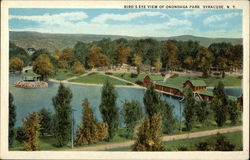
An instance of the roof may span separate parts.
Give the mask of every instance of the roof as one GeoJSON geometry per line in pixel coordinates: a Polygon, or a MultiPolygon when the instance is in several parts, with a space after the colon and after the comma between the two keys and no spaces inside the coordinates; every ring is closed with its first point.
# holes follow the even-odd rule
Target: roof
{"type": "Polygon", "coordinates": [[[205,82],[202,80],[187,80],[185,83],[188,81],[190,81],[191,82],[193,86],[197,87],[198,86],[207,86],[205,82]]]}
{"type": "Polygon", "coordinates": [[[24,74],[23,73],[23,77],[30,77],[28,78],[33,77],[39,77],[41,76],[33,72],[28,72],[24,74]]]}
{"type": "Polygon", "coordinates": [[[178,89],[179,91],[183,91],[183,88],[173,84],[164,82],[162,81],[159,81],[155,82],[155,84],[167,87],[175,89],[178,89]]]}
{"type": "Polygon", "coordinates": [[[147,75],[151,80],[156,81],[161,81],[165,78],[160,75],[147,75]]]}
{"type": "Polygon", "coordinates": [[[213,91],[205,90],[201,90],[203,91],[199,91],[198,93],[204,95],[211,96],[212,98],[213,94],[213,91]]]}

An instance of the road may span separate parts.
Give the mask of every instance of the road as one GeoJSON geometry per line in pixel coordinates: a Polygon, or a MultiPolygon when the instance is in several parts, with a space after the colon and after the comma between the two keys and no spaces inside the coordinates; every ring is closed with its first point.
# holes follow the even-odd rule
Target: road
{"type": "MultiPolygon", "coordinates": [[[[237,126],[233,127],[220,129],[217,129],[204,131],[189,133],[185,134],[173,135],[169,136],[165,136],[161,139],[164,141],[171,141],[184,139],[200,137],[206,136],[213,135],[217,134],[218,132],[221,133],[225,133],[238,131],[242,130],[242,126],[237,126]]],[[[71,149],[69,150],[78,151],[98,151],[107,150],[115,148],[128,147],[134,144],[134,141],[132,140],[130,141],[118,143],[115,143],[99,145],[92,146],[82,147],[71,149]]]]}

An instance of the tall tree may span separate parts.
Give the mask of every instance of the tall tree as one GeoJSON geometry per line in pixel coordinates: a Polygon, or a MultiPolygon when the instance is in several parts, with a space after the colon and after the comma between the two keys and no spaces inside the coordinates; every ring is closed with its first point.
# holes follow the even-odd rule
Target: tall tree
{"type": "Polygon", "coordinates": [[[203,73],[203,77],[207,77],[209,74],[208,69],[209,71],[211,64],[212,60],[213,56],[212,58],[212,53],[207,49],[204,47],[200,48],[200,49],[198,53],[196,61],[197,67],[201,69],[203,73]]]}
{"type": "Polygon", "coordinates": [[[146,117],[144,120],[144,121],[140,127],[137,136],[138,134],[138,136],[134,145],[133,146],[133,150],[136,151],[163,151],[165,150],[164,146],[162,142],[161,135],[161,126],[162,122],[161,117],[159,114],[155,114],[151,117],[153,118],[150,120],[146,117]]]}
{"type": "Polygon", "coordinates": [[[137,54],[134,58],[134,64],[137,68],[137,73],[139,76],[140,72],[140,69],[142,61],[142,58],[138,55],[137,54]]]}
{"type": "Polygon", "coordinates": [[[63,50],[59,57],[58,64],[59,67],[62,68],[69,68],[73,65],[74,61],[74,54],[72,49],[71,48],[67,48],[63,50]]]}
{"type": "Polygon", "coordinates": [[[52,130],[52,116],[51,112],[47,109],[46,108],[42,108],[39,112],[38,115],[39,113],[40,121],[40,132],[43,137],[46,134],[51,134],[52,130]]]}
{"type": "Polygon", "coordinates": [[[191,88],[186,88],[184,95],[185,93],[185,103],[184,101],[185,106],[184,110],[185,124],[187,130],[190,131],[193,127],[195,120],[195,100],[193,96],[193,92],[192,92],[191,88]]]}
{"type": "Polygon", "coordinates": [[[218,66],[221,71],[222,78],[226,77],[225,76],[225,71],[228,67],[228,59],[223,57],[219,57],[217,61],[218,61],[219,65],[218,63],[218,66]]]}
{"type": "Polygon", "coordinates": [[[165,102],[161,102],[161,106],[162,110],[161,108],[162,122],[162,129],[164,133],[169,134],[173,132],[176,127],[176,120],[173,114],[173,110],[174,106],[170,105],[169,104],[165,102]]]}
{"type": "Polygon", "coordinates": [[[89,105],[89,103],[87,99],[85,99],[83,103],[83,115],[82,122],[81,126],[77,132],[76,139],[77,144],[79,145],[88,144],[102,140],[108,136],[108,131],[107,127],[103,130],[100,132],[104,132],[107,134],[99,134],[100,130],[99,132],[97,125],[98,124],[95,118],[92,110],[89,105]]]}
{"type": "Polygon", "coordinates": [[[79,60],[83,66],[86,67],[87,67],[86,60],[88,52],[89,47],[88,44],[78,41],[75,45],[73,49],[74,55],[74,56],[78,62],[79,60]]]}
{"type": "Polygon", "coordinates": [[[121,65],[127,62],[127,59],[130,54],[130,49],[126,47],[125,46],[122,42],[121,44],[118,44],[116,50],[116,60],[118,65],[121,65]]]}
{"type": "Polygon", "coordinates": [[[239,111],[238,109],[236,100],[233,100],[229,99],[228,109],[229,115],[229,119],[231,120],[231,124],[235,125],[237,122],[239,115],[239,111]]]}
{"type": "Polygon", "coordinates": [[[38,150],[39,139],[39,135],[40,121],[39,114],[38,114],[34,112],[32,113],[30,113],[28,117],[23,121],[24,129],[24,137],[25,135],[24,146],[25,150],[30,151],[34,151],[38,150]]]}
{"type": "Polygon", "coordinates": [[[134,133],[134,130],[136,126],[142,117],[142,112],[141,107],[138,101],[132,100],[131,102],[125,101],[123,105],[124,118],[125,126],[126,124],[127,137],[133,137],[134,133]]]}
{"type": "Polygon", "coordinates": [[[52,98],[52,100],[55,110],[55,126],[54,132],[58,146],[62,146],[66,145],[69,141],[70,140],[71,128],[71,123],[72,119],[71,118],[71,114],[72,110],[70,104],[71,101],[73,96],[71,91],[70,88],[66,87],[61,83],[60,83],[58,91],[56,96],[52,98]]]}
{"type": "Polygon", "coordinates": [[[52,65],[48,56],[49,55],[44,54],[40,54],[42,55],[39,55],[35,61],[33,63],[33,71],[36,73],[41,75],[42,80],[46,79],[53,71],[53,65],[52,65]]]}
{"type": "Polygon", "coordinates": [[[19,58],[11,58],[10,61],[9,68],[11,72],[16,72],[17,71],[21,72],[23,68],[24,64],[22,60],[19,58]]]}
{"type": "Polygon", "coordinates": [[[167,59],[167,65],[168,67],[171,71],[176,69],[178,67],[179,63],[178,59],[177,58],[177,48],[174,42],[170,40],[168,40],[165,45],[165,52],[167,59]]]}
{"type": "Polygon", "coordinates": [[[14,103],[13,104],[14,98],[13,96],[10,92],[9,95],[9,146],[12,146],[13,144],[13,142],[15,138],[15,130],[14,128],[16,120],[16,107],[14,103]]]}
{"type": "Polygon", "coordinates": [[[161,60],[160,57],[158,58],[154,61],[153,67],[154,66],[157,72],[159,72],[161,70],[162,66],[161,60]]]}
{"type": "Polygon", "coordinates": [[[184,61],[184,63],[186,67],[186,68],[191,69],[192,68],[194,63],[194,59],[190,56],[188,57],[186,57],[184,61]]]}
{"type": "Polygon", "coordinates": [[[195,106],[197,120],[204,125],[205,123],[208,119],[210,112],[208,102],[205,100],[201,100],[203,101],[198,101],[196,104],[196,108],[195,106]]]}
{"type": "Polygon", "coordinates": [[[103,122],[107,123],[108,125],[108,129],[109,135],[108,140],[111,140],[114,136],[118,128],[118,123],[119,117],[117,105],[116,106],[117,93],[113,85],[108,81],[107,81],[103,87],[102,89],[101,98],[100,111],[102,115],[103,122]]]}
{"type": "Polygon", "coordinates": [[[87,62],[89,67],[93,68],[98,67],[103,67],[108,65],[109,64],[109,60],[107,56],[106,55],[102,53],[102,49],[96,45],[93,45],[90,49],[88,55],[87,59],[88,58],[87,62]]]}
{"type": "Polygon", "coordinates": [[[146,113],[149,117],[150,120],[152,116],[157,113],[160,113],[161,109],[160,104],[161,104],[160,97],[159,93],[158,93],[154,90],[154,86],[151,84],[147,89],[144,95],[143,100],[145,108],[146,113]]]}
{"type": "Polygon", "coordinates": [[[217,86],[214,87],[213,92],[214,96],[212,100],[212,107],[214,112],[215,118],[215,120],[218,126],[220,127],[224,125],[226,121],[226,119],[228,112],[228,99],[224,91],[224,84],[220,81],[217,86]]]}

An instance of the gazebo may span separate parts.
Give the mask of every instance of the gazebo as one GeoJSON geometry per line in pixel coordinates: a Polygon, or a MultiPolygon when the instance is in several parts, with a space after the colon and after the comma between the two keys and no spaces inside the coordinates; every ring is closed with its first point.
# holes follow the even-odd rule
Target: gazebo
{"type": "Polygon", "coordinates": [[[23,75],[22,77],[24,81],[30,81],[28,82],[33,81],[39,81],[39,80],[41,76],[33,72],[28,72],[24,74],[23,75]]]}

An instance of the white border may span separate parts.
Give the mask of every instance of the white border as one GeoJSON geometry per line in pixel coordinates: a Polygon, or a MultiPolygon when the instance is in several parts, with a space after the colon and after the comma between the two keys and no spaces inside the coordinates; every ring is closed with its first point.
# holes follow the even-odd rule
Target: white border
{"type": "Polygon", "coordinates": [[[0,127],[1,127],[0,141],[1,147],[0,158],[9,159],[82,159],[248,159],[249,149],[249,76],[249,1],[141,1],[131,0],[129,1],[125,0],[123,1],[2,1],[1,10],[1,84],[1,123],[0,127]],[[9,39],[8,26],[8,8],[123,8],[123,5],[130,5],[132,4],[139,4],[143,5],[158,4],[185,5],[183,4],[193,5],[197,4],[204,5],[235,5],[237,9],[243,9],[243,44],[244,48],[243,85],[244,104],[243,121],[243,151],[231,152],[183,152],[116,152],[100,151],[96,152],[82,151],[39,151],[35,152],[17,151],[8,151],[8,90],[9,92],[8,84],[9,80],[8,73],[8,65],[9,61],[8,56],[9,39]]]}

